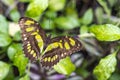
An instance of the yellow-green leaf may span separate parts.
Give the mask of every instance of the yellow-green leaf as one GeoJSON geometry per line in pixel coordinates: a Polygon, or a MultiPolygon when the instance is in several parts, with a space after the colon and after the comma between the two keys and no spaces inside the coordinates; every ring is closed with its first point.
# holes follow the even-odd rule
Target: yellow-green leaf
{"type": "Polygon", "coordinates": [[[49,9],[53,11],[58,11],[63,9],[65,5],[66,1],[67,0],[49,0],[49,9]]]}
{"type": "Polygon", "coordinates": [[[28,59],[23,55],[25,54],[21,54],[17,53],[19,54],[15,54],[14,61],[13,62],[16,67],[18,67],[18,71],[19,69],[20,75],[21,75],[25,73],[26,67],[28,63],[28,59]]]}
{"type": "Polygon", "coordinates": [[[26,73],[26,75],[20,78],[19,80],[30,80],[29,74],[28,76],[26,73]]]}
{"type": "Polygon", "coordinates": [[[98,80],[107,80],[115,70],[115,67],[117,63],[116,57],[116,53],[118,52],[115,52],[111,54],[100,60],[99,64],[95,67],[94,72],[93,72],[97,79],[98,80]]]}
{"type": "Polygon", "coordinates": [[[60,73],[66,75],[70,75],[75,69],[75,65],[71,62],[70,57],[66,57],[65,59],[60,60],[60,62],[56,65],[54,67],[55,70],[60,73]]]}
{"type": "Polygon", "coordinates": [[[26,15],[30,17],[36,17],[41,15],[44,10],[48,7],[48,0],[32,0],[32,1],[27,8],[26,15]]]}
{"type": "Polygon", "coordinates": [[[95,34],[95,36],[98,40],[103,41],[112,41],[119,40],[120,38],[120,28],[111,24],[107,24],[103,25],[92,25],[94,26],[90,27],[90,30],[89,28],[90,32],[93,32],[91,33],[95,34]]]}

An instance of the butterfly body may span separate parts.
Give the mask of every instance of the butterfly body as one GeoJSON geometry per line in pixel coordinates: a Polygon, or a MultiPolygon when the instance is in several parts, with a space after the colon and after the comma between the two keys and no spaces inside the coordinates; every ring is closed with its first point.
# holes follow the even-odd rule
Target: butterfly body
{"type": "Polygon", "coordinates": [[[64,36],[52,38],[47,37],[43,29],[39,26],[38,22],[37,22],[34,20],[30,18],[25,17],[21,17],[23,18],[20,18],[19,23],[21,30],[23,46],[23,50],[25,54],[31,61],[35,61],[40,60],[40,64],[41,63],[43,67],[51,67],[58,63],[59,61],[67,56],[68,56],[75,52],[80,51],[82,46],[80,41],[75,38],[68,36],[64,36]]]}

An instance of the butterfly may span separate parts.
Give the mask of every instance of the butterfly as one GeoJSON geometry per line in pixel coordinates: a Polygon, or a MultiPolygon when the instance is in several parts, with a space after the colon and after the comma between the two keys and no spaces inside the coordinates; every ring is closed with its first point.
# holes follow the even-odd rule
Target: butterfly
{"type": "Polygon", "coordinates": [[[57,64],[59,61],[67,56],[71,55],[71,54],[81,50],[82,49],[82,45],[80,41],[77,39],[73,37],[67,36],[63,36],[51,38],[48,37],[45,32],[40,26],[38,22],[30,18],[26,17],[21,17],[18,23],[19,23],[20,28],[21,30],[21,34],[23,46],[23,50],[27,58],[28,57],[32,62],[36,61],[40,61],[41,65],[44,67],[51,67],[57,64]]]}

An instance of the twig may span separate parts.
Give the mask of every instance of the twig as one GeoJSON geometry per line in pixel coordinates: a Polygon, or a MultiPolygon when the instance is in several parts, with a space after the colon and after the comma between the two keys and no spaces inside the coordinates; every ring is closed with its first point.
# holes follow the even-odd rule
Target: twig
{"type": "Polygon", "coordinates": [[[77,36],[81,38],[88,37],[92,37],[96,36],[92,33],[87,33],[83,34],[77,36]]]}

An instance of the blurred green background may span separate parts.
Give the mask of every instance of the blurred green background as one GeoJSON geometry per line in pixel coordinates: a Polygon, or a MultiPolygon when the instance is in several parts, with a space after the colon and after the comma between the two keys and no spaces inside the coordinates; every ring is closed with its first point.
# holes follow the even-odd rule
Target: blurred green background
{"type": "Polygon", "coordinates": [[[120,52],[119,50],[120,44],[120,0],[0,0],[0,80],[120,80],[120,52]],[[22,44],[21,40],[20,29],[18,23],[19,18],[23,16],[26,16],[31,18],[34,19],[39,22],[41,26],[45,31],[47,35],[51,34],[52,37],[69,35],[70,36],[77,36],[82,43],[84,47],[82,50],[64,59],[56,66],[55,65],[53,70],[43,71],[43,70],[39,63],[34,63],[30,64],[28,59],[24,56],[24,54],[22,50],[22,44]],[[61,65],[61,64],[65,64],[66,65],[61,65]],[[65,66],[68,65],[67,67],[65,66]]]}

